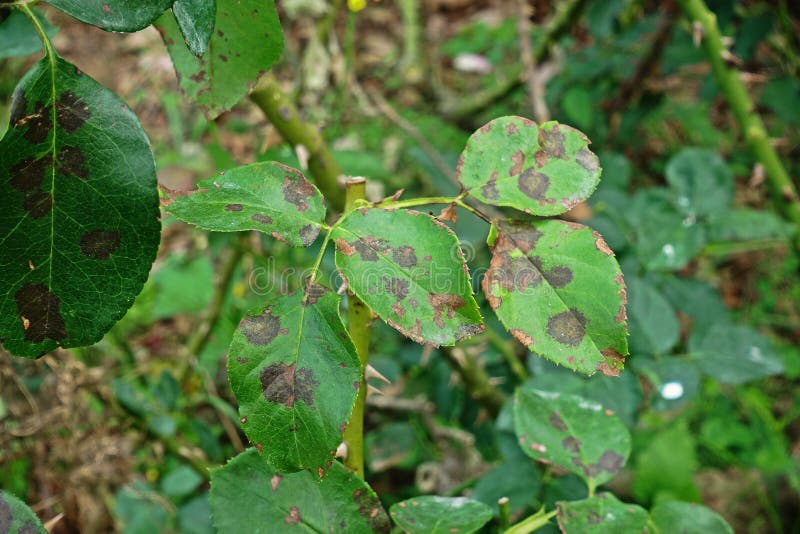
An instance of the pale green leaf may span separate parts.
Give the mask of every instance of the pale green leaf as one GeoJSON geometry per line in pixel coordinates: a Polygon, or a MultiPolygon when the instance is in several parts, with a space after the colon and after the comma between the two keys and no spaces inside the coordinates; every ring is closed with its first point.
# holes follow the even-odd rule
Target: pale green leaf
{"type": "Polygon", "coordinates": [[[399,502],[391,507],[390,514],[393,520],[406,532],[410,534],[469,534],[478,530],[492,518],[492,509],[484,503],[463,497],[421,496],[399,502]]]}

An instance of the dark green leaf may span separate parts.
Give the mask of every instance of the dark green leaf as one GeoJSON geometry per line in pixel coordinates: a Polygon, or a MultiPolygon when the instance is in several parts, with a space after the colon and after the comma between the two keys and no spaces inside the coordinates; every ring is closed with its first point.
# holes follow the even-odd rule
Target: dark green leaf
{"type": "Polygon", "coordinates": [[[223,467],[213,470],[211,476],[211,506],[213,521],[218,532],[226,533],[247,532],[344,532],[357,534],[388,533],[391,528],[389,519],[372,489],[361,479],[338,462],[334,462],[324,478],[318,482],[309,472],[299,472],[286,475],[279,473],[251,448],[234,458],[223,467]]]}
{"type": "Polygon", "coordinates": [[[678,531],[682,534],[733,534],[733,529],[724,519],[707,507],[693,503],[675,501],[661,502],[652,509],[650,515],[652,523],[656,528],[658,534],[665,534],[678,531]]]}
{"type": "Polygon", "coordinates": [[[678,341],[680,330],[679,324],[674,310],[662,295],[648,283],[638,278],[632,278],[628,280],[628,288],[630,320],[631,345],[635,351],[651,354],[663,354],[668,352],[678,341]]]}
{"type": "Polygon", "coordinates": [[[188,466],[180,466],[168,473],[161,481],[161,491],[167,496],[173,498],[179,498],[187,495],[191,493],[204,481],[203,477],[192,468],[188,466]]]}
{"type": "Polygon", "coordinates": [[[467,534],[477,531],[492,518],[492,511],[486,504],[463,497],[420,496],[397,503],[391,507],[390,514],[393,520],[405,531],[411,534],[467,534]]]}
{"type": "Polygon", "coordinates": [[[621,502],[612,493],[602,493],[594,497],[580,501],[564,502],[559,502],[557,518],[562,534],[596,534],[600,533],[617,534],[638,534],[647,532],[648,513],[641,506],[621,502]]]}
{"type": "Polygon", "coordinates": [[[491,265],[483,280],[483,290],[490,304],[511,334],[531,350],[561,365],[590,375],[599,370],[606,375],[618,375],[627,353],[625,299],[626,289],[619,266],[612,252],[599,234],[584,226],[559,220],[545,220],[527,223],[495,222],[489,240],[492,250],[491,265]]]}
{"type": "Polygon", "coordinates": [[[698,365],[703,372],[722,383],[738,384],[781,373],[784,367],[780,354],[774,350],[766,338],[748,326],[725,323],[719,323],[710,328],[703,338],[698,342],[691,344],[690,349],[698,365]]]}
{"type": "Polygon", "coordinates": [[[717,289],[706,282],[691,278],[680,278],[673,276],[669,276],[664,279],[661,289],[663,296],[677,309],[688,315],[691,319],[692,335],[705,331],[717,322],[725,322],[728,318],[728,311],[717,289]]]}
{"type": "Polygon", "coordinates": [[[533,504],[539,492],[541,485],[541,476],[539,470],[529,457],[520,455],[504,462],[484,474],[477,483],[470,494],[470,498],[480,501],[497,510],[499,498],[505,497],[509,498],[510,513],[514,514],[533,504]]]}
{"type": "Polygon", "coordinates": [[[780,239],[788,237],[796,231],[796,227],[782,219],[774,213],[767,211],[744,209],[733,209],[718,214],[709,220],[708,231],[708,237],[710,241],[758,240],[767,239],[780,239]]]}
{"type": "Polygon", "coordinates": [[[195,55],[199,57],[203,56],[206,50],[213,31],[216,13],[216,0],[176,0],[172,7],[173,13],[190,51],[195,55]]]}
{"type": "Polygon", "coordinates": [[[362,378],[358,355],[339,317],[338,307],[340,296],[318,285],[312,285],[306,297],[302,291],[276,298],[264,308],[252,311],[245,315],[233,337],[228,356],[228,371],[231,388],[238,401],[243,429],[248,437],[276,469],[287,472],[307,468],[320,477],[328,467],[341,440],[343,429],[350,415],[362,378]]]}
{"type": "Polygon", "coordinates": [[[472,293],[468,270],[456,236],[443,224],[428,215],[412,211],[393,211],[363,208],[350,212],[341,223],[334,228],[331,235],[336,243],[336,265],[351,290],[385,321],[403,334],[420,343],[431,343],[435,345],[452,345],[459,340],[483,330],[482,320],[472,293]]]}
{"type": "Polygon", "coordinates": [[[194,498],[179,508],[177,516],[179,528],[182,534],[214,534],[214,530],[211,522],[211,515],[208,492],[194,498]]]}
{"type": "Polygon", "coordinates": [[[598,404],[574,395],[545,392],[524,388],[517,388],[514,401],[514,426],[521,447],[532,458],[552,463],[579,475],[592,487],[610,480],[624,465],[631,450],[631,437],[625,425],[614,413],[598,404]]]}
{"type": "Polygon", "coordinates": [[[668,182],[675,191],[677,196],[676,202],[679,208],[686,214],[700,216],[723,212],[729,208],[733,199],[733,176],[727,165],[717,153],[711,150],[696,148],[684,148],[669,160],[666,169],[666,178],[668,182]]]}
{"type": "MultiPolygon", "coordinates": [[[[41,50],[41,41],[34,27],[25,14],[17,10],[13,10],[4,21],[0,16],[0,59],[12,57],[29,55],[41,50]]],[[[58,30],[43,16],[37,10],[33,10],[49,37],[53,38],[58,30]]]]}
{"type": "Polygon", "coordinates": [[[276,162],[262,162],[235,168],[219,175],[199,182],[199,188],[185,195],[173,192],[171,200],[167,202],[166,210],[179,219],[207,230],[224,231],[258,230],[295,246],[308,246],[316,240],[325,216],[325,201],[318,189],[305,178],[301,172],[276,162]]]}
{"type": "Polygon", "coordinates": [[[598,184],[601,170],[597,156],[588,149],[589,140],[579,131],[553,121],[539,125],[527,119],[510,116],[496,119],[483,126],[470,137],[460,159],[457,170],[458,179],[475,198],[492,205],[512,207],[535,215],[556,215],[567,211],[590,196],[598,184]]]}
{"type": "Polygon", "coordinates": [[[20,356],[37,357],[59,346],[70,347],[93,344],[125,313],[142,287],[158,248],[160,229],[155,167],[148,139],[132,111],[113,94],[72,65],[55,55],[42,58],[25,76],[14,92],[9,129],[0,143],[0,196],[3,200],[0,222],[0,333],[7,350],[20,356]]]}
{"type": "Polygon", "coordinates": [[[127,32],[139,31],[154,22],[164,11],[168,9],[174,0],[48,0],[48,3],[83,22],[96,26],[108,31],[127,32]]]}
{"type": "Polygon", "coordinates": [[[199,105],[209,118],[214,118],[231,108],[249,92],[262,74],[268,70],[280,57],[283,49],[283,35],[273,0],[217,0],[215,24],[206,52],[202,58],[196,57],[184,44],[184,40],[177,23],[173,17],[163,17],[157,22],[179,78],[182,91],[199,105]]]}
{"type": "Polygon", "coordinates": [[[47,534],[47,532],[39,519],[33,511],[23,502],[10,493],[0,490],[0,533],[7,534],[5,533],[35,534],[33,533],[47,534]]]}
{"type": "Polygon", "coordinates": [[[699,500],[700,494],[692,476],[698,465],[695,449],[695,437],[683,419],[668,428],[661,430],[646,444],[638,443],[633,482],[631,488],[632,494],[638,502],[657,502],[662,499],[699,500]]]}

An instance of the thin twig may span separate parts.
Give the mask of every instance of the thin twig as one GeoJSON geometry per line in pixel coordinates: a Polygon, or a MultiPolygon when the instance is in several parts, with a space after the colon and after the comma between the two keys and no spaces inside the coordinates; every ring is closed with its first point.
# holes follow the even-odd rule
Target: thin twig
{"type": "Polygon", "coordinates": [[[549,113],[544,100],[544,85],[539,78],[531,44],[531,25],[530,18],[533,8],[529,5],[527,0],[516,0],[517,18],[517,31],[522,63],[524,69],[522,75],[525,81],[531,103],[531,109],[537,122],[542,123],[549,121],[549,113]]]}

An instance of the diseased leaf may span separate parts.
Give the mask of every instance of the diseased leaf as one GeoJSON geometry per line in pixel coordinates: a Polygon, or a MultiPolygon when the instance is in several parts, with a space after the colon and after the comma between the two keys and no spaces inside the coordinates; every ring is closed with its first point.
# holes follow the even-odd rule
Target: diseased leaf
{"type": "Polygon", "coordinates": [[[675,501],[667,501],[656,505],[651,511],[650,515],[652,523],[656,528],[656,533],[661,534],[672,532],[679,532],[683,534],[733,534],[733,529],[723,518],[708,508],[694,503],[675,501]]]}
{"type": "Polygon", "coordinates": [[[478,530],[492,518],[492,509],[484,503],[463,497],[420,496],[394,504],[390,510],[391,517],[404,531],[410,534],[469,534],[478,530]]]}
{"type": "Polygon", "coordinates": [[[317,188],[299,171],[276,162],[262,162],[235,168],[199,182],[198,189],[187,194],[171,192],[171,199],[167,201],[165,209],[179,219],[207,230],[222,231],[258,230],[295,246],[308,246],[316,240],[325,216],[325,200],[317,188]]]}
{"type": "Polygon", "coordinates": [[[547,392],[521,387],[516,390],[514,401],[514,426],[521,448],[532,458],[557,465],[580,476],[591,486],[596,486],[612,479],[624,465],[631,451],[631,437],[623,422],[612,412],[595,403],[575,395],[547,392]]]}
{"type": "Polygon", "coordinates": [[[47,534],[47,532],[36,514],[23,502],[10,493],[0,490],[0,533],[41,534],[47,534]]]}
{"type": "Polygon", "coordinates": [[[213,119],[229,109],[247,95],[262,74],[268,70],[280,57],[284,46],[281,26],[273,0],[217,0],[214,30],[203,57],[198,58],[185,46],[183,37],[174,17],[166,16],[159,19],[157,26],[161,32],[179,78],[181,90],[201,107],[209,119],[213,119]]]}
{"type": "Polygon", "coordinates": [[[471,136],[460,158],[457,170],[458,179],[472,196],[486,203],[498,206],[509,206],[534,215],[551,216],[565,212],[590,196],[598,184],[601,170],[597,156],[588,149],[589,140],[580,131],[553,121],[539,125],[521,117],[508,116],[493,120],[482,127],[471,136]]]}
{"type": "Polygon", "coordinates": [[[444,225],[428,215],[413,211],[394,211],[360,208],[349,213],[343,221],[332,230],[331,236],[336,242],[336,265],[351,290],[386,322],[414,341],[438,345],[452,345],[457,341],[483,330],[482,320],[472,292],[468,270],[456,236],[444,225]]]}
{"type": "Polygon", "coordinates": [[[216,13],[216,0],[176,0],[172,7],[174,16],[189,49],[194,55],[200,57],[204,55],[213,31],[216,13]]]}
{"type": "MultiPolygon", "coordinates": [[[[40,39],[33,25],[23,12],[6,7],[0,9],[0,59],[28,55],[40,51],[42,47],[40,39]]],[[[50,38],[55,36],[57,29],[36,9],[32,10],[50,38]]]]}
{"type": "Polygon", "coordinates": [[[314,283],[308,290],[277,298],[262,309],[252,311],[245,315],[234,334],[229,350],[228,371],[231,388],[239,404],[242,426],[248,437],[276,469],[286,472],[308,469],[320,477],[330,466],[352,408],[363,377],[357,353],[341,321],[338,310],[339,295],[314,283]]]}
{"type": "Polygon", "coordinates": [[[134,32],[142,29],[151,24],[170,7],[174,0],[48,0],[49,4],[63,11],[81,21],[101,28],[107,31],[126,32],[134,32]]]}
{"type": "Polygon", "coordinates": [[[719,155],[712,150],[697,148],[684,148],[670,159],[665,170],[667,181],[677,194],[676,204],[685,214],[701,216],[724,212],[729,209],[733,199],[734,186],[732,173],[719,155]]]}
{"type": "Polygon", "coordinates": [[[8,351],[21,356],[37,357],[57,347],[72,347],[93,344],[125,313],[142,287],[156,254],[160,236],[158,201],[154,160],[147,137],[133,113],[118,97],[56,55],[43,58],[28,72],[15,90],[10,117],[10,127],[0,144],[0,198],[4,199],[0,216],[0,338],[8,351]]]}
{"type": "Polygon", "coordinates": [[[492,252],[491,265],[483,280],[483,290],[491,306],[510,333],[532,351],[557,363],[589,375],[599,371],[607,375],[618,375],[627,353],[625,301],[626,291],[620,268],[612,252],[598,233],[583,225],[557,220],[545,220],[530,222],[501,221],[493,223],[489,239],[492,252]]]}
{"type": "Polygon", "coordinates": [[[784,368],[783,360],[780,354],[773,349],[769,340],[750,327],[722,322],[710,328],[700,341],[691,340],[690,347],[692,354],[702,372],[724,384],[739,384],[781,373],[784,368]]]}
{"type": "Polygon", "coordinates": [[[216,531],[221,533],[318,532],[344,532],[357,534],[388,533],[391,529],[391,524],[377,496],[365,482],[338,462],[334,462],[325,477],[318,481],[307,471],[281,475],[252,448],[235,457],[223,467],[211,471],[211,512],[216,531]]]}
{"type": "MultiPolygon", "coordinates": [[[[648,515],[646,510],[637,505],[621,502],[612,493],[602,493],[594,497],[579,501],[559,502],[557,518],[562,534],[593,534],[602,533],[637,534],[647,532],[648,520],[648,515]]],[[[669,532],[677,532],[675,529],[669,532]]]]}

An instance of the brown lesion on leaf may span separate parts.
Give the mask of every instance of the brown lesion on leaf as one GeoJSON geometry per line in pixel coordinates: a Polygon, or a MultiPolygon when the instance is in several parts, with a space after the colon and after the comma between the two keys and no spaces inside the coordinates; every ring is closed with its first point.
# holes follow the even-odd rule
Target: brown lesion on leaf
{"type": "Polygon", "coordinates": [[[534,343],[533,337],[529,334],[520,329],[509,329],[509,333],[516,339],[522,343],[525,347],[531,347],[534,343]]]}
{"type": "Polygon", "coordinates": [[[585,335],[585,326],[589,321],[580,311],[575,308],[570,308],[569,310],[557,314],[553,316],[548,320],[547,329],[548,334],[556,341],[562,344],[574,347],[580,345],[585,335]]]}
{"type": "Polygon", "coordinates": [[[601,469],[608,472],[615,473],[619,471],[623,467],[625,460],[623,456],[611,450],[606,450],[594,465],[601,469]]]}
{"type": "Polygon", "coordinates": [[[392,257],[395,263],[405,268],[416,266],[417,262],[416,254],[414,248],[410,246],[403,246],[392,249],[392,257]]]}
{"type": "Polygon", "coordinates": [[[516,124],[512,122],[506,125],[506,135],[512,135],[516,134],[520,131],[519,130],[516,124]]]}
{"type": "Polygon", "coordinates": [[[268,309],[263,314],[257,315],[246,315],[240,323],[239,328],[250,344],[260,346],[268,346],[280,333],[280,319],[276,316],[272,315],[268,309]]]}
{"type": "Polygon", "coordinates": [[[621,299],[621,303],[617,314],[615,317],[615,322],[620,323],[625,323],[627,316],[626,312],[627,296],[627,292],[626,285],[624,281],[622,273],[617,273],[615,277],[615,281],[619,286],[618,294],[620,295],[621,299]]]}
{"type": "Polygon", "coordinates": [[[48,108],[43,102],[36,105],[34,113],[27,115],[21,117],[12,124],[17,128],[27,125],[28,127],[23,136],[27,140],[33,144],[39,144],[45,142],[49,137],[52,130],[52,118],[48,108]]]}
{"type": "Polygon", "coordinates": [[[378,497],[362,487],[353,491],[353,499],[358,507],[358,512],[366,521],[372,532],[387,533],[391,531],[391,521],[383,509],[378,497]]]}
{"type": "Polygon", "coordinates": [[[572,453],[579,453],[581,446],[581,442],[576,438],[572,436],[569,436],[562,441],[562,445],[564,449],[572,453]]]}
{"type": "Polygon", "coordinates": [[[10,183],[16,189],[24,193],[30,193],[36,191],[41,188],[47,170],[49,169],[52,162],[49,158],[42,157],[37,159],[32,158],[24,159],[13,166],[10,170],[10,183]]]}
{"type": "Polygon", "coordinates": [[[556,411],[552,411],[549,417],[548,421],[551,426],[557,430],[562,431],[567,431],[568,427],[564,421],[556,411]]]}
{"type": "Polygon", "coordinates": [[[351,256],[356,253],[356,249],[352,244],[341,238],[335,238],[335,242],[338,252],[346,256],[351,256]]]}
{"type": "Polygon", "coordinates": [[[59,171],[66,175],[76,177],[86,181],[89,177],[89,172],[85,165],[85,157],[83,152],[79,147],[73,146],[64,146],[56,157],[56,164],[59,171]]]}
{"type": "Polygon", "coordinates": [[[550,158],[565,159],[565,136],[560,130],[560,125],[554,124],[551,128],[547,129],[542,127],[539,129],[538,140],[540,147],[550,158]]]}
{"type": "Polygon", "coordinates": [[[302,520],[298,506],[291,506],[288,514],[284,519],[284,523],[288,525],[289,524],[295,524],[293,525],[299,524],[302,520]]]}
{"type": "Polygon", "coordinates": [[[70,91],[65,91],[56,102],[56,120],[59,127],[70,133],[75,131],[85,124],[91,116],[89,109],[85,102],[79,97],[70,91]]]}
{"type": "Polygon", "coordinates": [[[595,240],[595,245],[597,249],[603,253],[608,256],[613,256],[613,252],[603,238],[597,231],[593,230],[592,233],[595,240]]]}
{"type": "Polygon", "coordinates": [[[625,357],[612,347],[600,351],[604,359],[599,364],[597,368],[603,375],[614,377],[619,376],[620,372],[624,367],[625,357]]]}
{"type": "Polygon", "coordinates": [[[320,229],[318,225],[309,224],[304,226],[300,229],[299,234],[300,240],[303,246],[309,246],[317,239],[320,229]]]}
{"type": "Polygon", "coordinates": [[[313,197],[315,193],[315,187],[298,171],[289,167],[278,164],[275,164],[285,169],[284,179],[282,187],[284,199],[297,207],[298,211],[305,212],[309,206],[307,199],[313,197]]]}
{"type": "Polygon", "coordinates": [[[264,397],[269,402],[281,404],[288,408],[292,409],[297,401],[303,401],[309,408],[313,406],[315,389],[321,384],[314,376],[313,371],[307,368],[296,368],[296,364],[274,363],[262,369],[260,373],[260,381],[264,397]]]}
{"type": "Polygon", "coordinates": [[[260,213],[256,213],[251,216],[251,220],[259,223],[264,225],[268,225],[272,223],[273,219],[268,215],[260,213]]]}
{"type": "Polygon", "coordinates": [[[392,310],[397,316],[401,318],[405,316],[406,312],[406,309],[398,302],[391,304],[391,307],[392,310]]]}
{"type": "Polygon", "coordinates": [[[547,270],[542,272],[545,279],[553,288],[563,288],[571,282],[573,278],[573,271],[565,265],[557,265],[547,270]]]}
{"type": "Polygon", "coordinates": [[[34,219],[39,219],[52,212],[53,198],[50,193],[40,192],[27,195],[23,204],[23,209],[34,219]]]}
{"type": "Polygon", "coordinates": [[[308,284],[307,282],[301,305],[305,307],[307,306],[316,304],[320,298],[321,298],[331,290],[309,279],[308,284]]]}
{"type": "Polygon", "coordinates": [[[452,222],[453,224],[457,224],[457,212],[455,204],[450,204],[441,210],[440,214],[437,217],[438,220],[452,222]]]}
{"type": "Polygon", "coordinates": [[[421,319],[417,318],[414,325],[409,329],[407,335],[413,340],[422,343],[422,328],[421,319]]]}
{"type": "Polygon", "coordinates": [[[546,201],[546,193],[549,188],[550,182],[550,178],[546,174],[536,171],[534,166],[525,170],[518,178],[518,186],[521,192],[530,198],[541,202],[546,201]]]}
{"type": "Polygon", "coordinates": [[[586,147],[583,147],[576,152],[574,156],[577,163],[586,170],[593,173],[600,169],[599,158],[590,150],[586,147]]]}
{"type": "Polygon", "coordinates": [[[398,302],[403,300],[409,293],[409,282],[404,279],[383,276],[381,279],[384,290],[395,297],[398,302]]]}
{"type": "Polygon", "coordinates": [[[434,313],[434,323],[440,328],[444,328],[444,324],[443,315],[448,319],[452,319],[458,309],[464,306],[466,302],[460,295],[443,293],[430,293],[428,296],[428,302],[433,307],[434,313]]]}
{"type": "Polygon", "coordinates": [[[59,342],[66,337],[66,328],[64,320],[60,312],[60,298],[44,284],[26,284],[15,293],[15,299],[19,316],[25,318],[28,322],[28,327],[25,331],[25,339],[30,342],[39,343],[48,339],[59,342]]]}
{"type": "Polygon", "coordinates": [[[271,489],[274,493],[278,488],[281,481],[283,477],[280,474],[276,473],[271,478],[270,483],[271,489]]]}
{"type": "Polygon", "coordinates": [[[497,187],[498,172],[494,171],[490,176],[488,182],[481,187],[481,192],[484,197],[490,200],[497,200],[499,197],[499,193],[497,187]]]}
{"type": "Polygon", "coordinates": [[[243,210],[243,205],[238,203],[230,203],[224,206],[225,211],[234,212],[238,212],[243,210]]]}
{"type": "Polygon", "coordinates": [[[105,14],[109,15],[112,13],[112,9],[111,8],[108,4],[104,2],[101,6],[102,9],[105,14]]]}
{"type": "Polygon", "coordinates": [[[522,171],[525,161],[525,155],[522,150],[518,150],[511,156],[511,160],[513,164],[508,173],[511,177],[519,175],[522,171]]]}
{"type": "Polygon", "coordinates": [[[94,229],[83,234],[80,240],[80,247],[83,254],[88,257],[99,260],[104,260],[109,258],[119,247],[121,243],[121,235],[119,231],[114,230],[94,229]]]}

